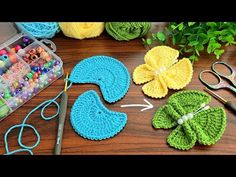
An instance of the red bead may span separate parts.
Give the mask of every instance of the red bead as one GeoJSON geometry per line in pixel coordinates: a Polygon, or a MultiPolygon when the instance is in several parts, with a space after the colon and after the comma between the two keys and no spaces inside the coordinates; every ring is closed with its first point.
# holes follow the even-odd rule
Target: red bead
{"type": "Polygon", "coordinates": [[[7,52],[7,51],[3,49],[1,50],[0,51],[0,56],[8,53],[7,52]]]}
{"type": "Polygon", "coordinates": [[[38,73],[35,72],[33,75],[33,78],[36,79],[38,78],[38,73]]]}
{"type": "Polygon", "coordinates": [[[17,51],[23,48],[19,45],[16,45],[15,48],[16,52],[19,52],[17,51]]]}
{"type": "Polygon", "coordinates": [[[36,50],[35,49],[31,49],[31,51],[30,49],[28,53],[31,55],[32,55],[36,54],[36,50]]]}

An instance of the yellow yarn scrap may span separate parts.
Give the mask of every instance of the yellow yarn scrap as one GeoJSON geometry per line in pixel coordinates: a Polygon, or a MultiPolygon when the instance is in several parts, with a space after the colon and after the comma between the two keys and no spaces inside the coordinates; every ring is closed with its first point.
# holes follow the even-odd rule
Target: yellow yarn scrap
{"type": "Polygon", "coordinates": [[[59,24],[60,28],[65,36],[77,39],[91,38],[99,36],[104,30],[104,22],[59,22],[59,24]]]}
{"type": "Polygon", "coordinates": [[[145,64],[140,65],[136,67],[133,73],[133,80],[135,84],[142,84],[146,83],[142,88],[144,94],[153,98],[161,98],[166,96],[168,92],[168,88],[178,90],[184,88],[191,81],[193,73],[193,68],[191,63],[189,59],[185,58],[178,61],[177,59],[179,56],[179,51],[167,46],[158,46],[153,48],[147,52],[144,58],[145,64]]]}

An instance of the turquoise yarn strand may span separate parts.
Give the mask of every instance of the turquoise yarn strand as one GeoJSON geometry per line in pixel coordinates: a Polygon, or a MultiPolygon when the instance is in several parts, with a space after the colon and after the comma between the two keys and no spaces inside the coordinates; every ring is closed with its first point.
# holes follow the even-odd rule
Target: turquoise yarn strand
{"type": "MultiPolygon", "coordinates": [[[[5,151],[6,151],[5,155],[11,155],[20,152],[29,152],[32,156],[33,154],[33,153],[32,149],[36,147],[40,142],[40,136],[38,132],[35,127],[31,125],[26,123],[32,113],[33,113],[42,107],[42,109],[40,113],[42,119],[47,120],[47,121],[52,119],[58,116],[60,110],[60,106],[58,102],[56,100],[61,96],[64,91],[61,91],[59,94],[52,99],[47,100],[43,102],[28,113],[21,124],[15,125],[9,128],[5,134],[4,137],[5,147],[5,151]],[[35,144],[31,146],[27,146],[22,143],[22,135],[25,127],[30,128],[31,128],[35,134],[37,138],[37,140],[35,144]],[[8,136],[11,131],[16,128],[20,128],[20,132],[18,136],[18,144],[21,148],[16,150],[10,151],[9,152],[8,140],[8,136]],[[48,117],[47,118],[44,114],[45,109],[51,104],[55,104],[57,108],[57,112],[53,115],[48,117]]],[[[68,90],[72,85],[72,83],[70,83],[67,88],[68,90]]]]}

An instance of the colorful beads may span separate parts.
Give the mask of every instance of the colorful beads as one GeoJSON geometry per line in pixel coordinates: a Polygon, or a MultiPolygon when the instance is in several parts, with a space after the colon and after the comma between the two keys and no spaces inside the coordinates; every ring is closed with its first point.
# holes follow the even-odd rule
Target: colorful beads
{"type": "MultiPolygon", "coordinates": [[[[28,52],[24,51],[25,53],[25,55],[23,55],[23,59],[28,63],[30,64],[34,61],[40,58],[44,60],[42,63],[43,64],[52,60],[52,59],[51,55],[46,52],[45,49],[44,49],[40,46],[36,47],[38,46],[34,47],[28,50],[28,52]]],[[[24,53],[22,52],[21,52],[22,54],[24,53]]]]}
{"type": "MultiPolygon", "coordinates": [[[[32,43],[34,41],[32,40],[27,36],[25,36],[21,38],[18,42],[18,44],[14,45],[16,46],[11,47],[11,52],[14,53],[18,53],[20,49],[22,49],[26,47],[32,43]]],[[[1,52],[0,50],[0,54],[1,56],[1,52]]]]}
{"type": "Polygon", "coordinates": [[[11,62],[10,57],[11,56],[10,53],[9,53],[5,50],[4,49],[0,51],[0,54],[3,54],[1,55],[0,56],[0,75],[3,75],[7,70],[8,69],[12,66],[13,63],[11,62]]]}
{"type": "Polygon", "coordinates": [[[12,110],[16,109],[35,95],[62,74],[62,66],[60,60],[55,59],[49,52],[42,47],[35,43],[28,37],[24,36],[24,37],[14,42],[14,44],[9,46],[5,49],[0,49],[0,101],[0,119],[4,117],[12,110]],[[1,105],[1,98],[3,100],[4,106],[1,105]]]}

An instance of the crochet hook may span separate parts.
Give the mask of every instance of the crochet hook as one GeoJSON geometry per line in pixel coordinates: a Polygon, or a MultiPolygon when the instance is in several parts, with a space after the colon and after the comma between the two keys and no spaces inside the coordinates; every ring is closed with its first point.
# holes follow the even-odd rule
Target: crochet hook
{"type": "Polygon", "coordinates": [[[57,140],[55,148],[55,155],[60,155],[61,153],[62,138],[63,134],[64,125],[66,116],[67,108],[68,97],[67,90],[68,76],[68,72],[66,75],[66,79],[64,89],[64,91],[61,96],[60,107],[59,118],[58,131],[57,136],[57,140]]]}
{"type": "Polygon", "coordinates": [[[223,103],[225,107],[231,110],[235,113],[236,113],[236,106],[233,102],[229,101],[228,101],[220,96],[214,92],[208,89],[209,88],[205,88],[203,89],[207,92],[222,103],[223,103]]]}

